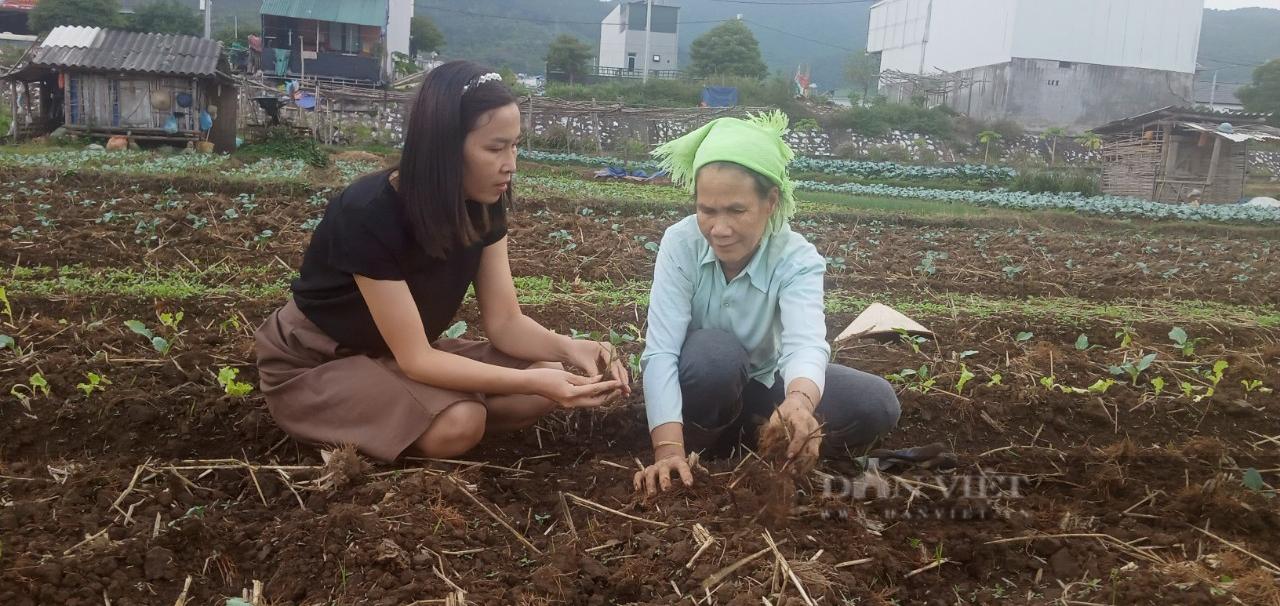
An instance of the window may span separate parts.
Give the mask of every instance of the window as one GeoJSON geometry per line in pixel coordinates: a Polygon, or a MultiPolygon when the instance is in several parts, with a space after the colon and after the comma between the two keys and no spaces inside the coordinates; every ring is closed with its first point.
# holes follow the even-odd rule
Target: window
{"type": "Polygon", "coordinates": [[[1058,80],[1048,80],[1047,85],[1049,86],[1053,86],[1055,87],[1060,85],[1060,81],[1058,80]]]}
{"type": "Polygon", "coordinates": [[[636,68],[636,53],[627,53],[627,71],[634,71],[636,68]]]}
{"type": "Polygon", "coordinates": [[[361,51],[360,26],[352,24],[345,24],[334,22],[329,22],[329,30],[328,49],[332,51],[353,54],[359,54],[361,51]]]}
{"type": "Polygon", "coordinates": [[[656,54],[652,56],[652,62],[655,63],[659,63],[661,60],[661,56],[656,54]]]}
{"type": "Polygon", "coordinates": [[[1073,67],[1073,63],[1068,61],[1059,61],[1058,64],[1059,68],[1064,69],[1070,69],[1073,67]]]}

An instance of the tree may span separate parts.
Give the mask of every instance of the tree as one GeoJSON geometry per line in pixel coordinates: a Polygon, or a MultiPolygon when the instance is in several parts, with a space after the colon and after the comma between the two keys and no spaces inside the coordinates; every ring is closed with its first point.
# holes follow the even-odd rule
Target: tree
{"type": "Polygon", "coordinates": [[[1056,164],[1056,146],[1059,138],[1067,136],[1066,131],[1060,127],[1054,127],[1046,130],[1041,136],[1041,138],[1049,140],[1050,144],[1051,159],[1050,164],[1051,167],[1056,164]]]}
{"type": "Polygon", "coordinates": [[[1094,151],[1101,149],[1103,145],[1103,141],[1101,137],[1092,131],[1087,131],[1082,135],[1074,140],[1087,150],[1094,151]]]}
{"type": "Polygon", "coordinates": [[[987,130],[978,134],[978,138],[979,142],[985,145],[984,164],[988,162],[991,143],[1001,139],[1004,137],[999,133],[991,130],[987,130]]]}
{"type": "Polygon", "coordinates": [[[548,72],[560,72],[567,75],[571,84],[582,77],[587,71],[588,62],[594,55],[593,49],[570,34],[562,34],[550,43],[546,57],[547,68],[548,72]]]}
{"type": "Polygon", "coordinates": [[[45,35],[55,27],[63,25],[99,27],[117,27],[120,23],[120,15],[121,5],[119,0],[40,0],[31,11],[28,18],[28,26],[39,35],[45,35]]]}
{"type": "Polygon", "coordinates": [[[438,50],[444,46],[444,36],[433,21],[427,16],[416,16],[411,19],[410,26],[410,56],[416,57],[419,52],[429,53],[438,50]]]}
{"type": "Polygon", "coordinates": [[[247,44],[247,37],[251,35],[261,36],[261,27],[256,23],[242,20],[237,27],[229,25],[224,26],[215,30],[213,34],[214,39],[222,43],[225,47],[229,47],[234,43],[247,44]]]}
{"type": "Polygon", "coordinates": [[[175,0],[156,0],[138,8],[125,25],[130,31],[199,36],[203,34],[203,22],[201,16],[191,9],[175,0]]]}
{"type": "Polygon", "coordinates": [[[768,69],[762,59],[757,40],[749,28],[741,20],[730,20],[708,31],[693,41],[690,48],[690,62],[689,71],[696,76],[730,75],[761,79],[768,75],[768,69]]]}
{"type": "Polygon", "coordinates": [[[1275,59],[1258,67],[1254,70],[1252,84],[1240,88],[1237,93],[1247,111],[1252,112],[1271,113],[1271,124],[1280,125],[1280,59],[1275,59]]]}
{"type": "Polygon", "coordinates": [[[876,56],[864,50],[855,54],[848,59],[845,66],[845,74],[847,81],[856,88],[861,88],[863,98],[867,97],[873,87],[878,87],[879,79],[880,63],[876,56]]]}

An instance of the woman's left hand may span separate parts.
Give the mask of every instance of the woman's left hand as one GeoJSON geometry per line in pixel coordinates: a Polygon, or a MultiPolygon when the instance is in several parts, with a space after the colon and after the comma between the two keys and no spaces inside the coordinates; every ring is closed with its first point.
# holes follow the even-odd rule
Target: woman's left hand
{"type": "Polygon", "coordinates": [[[794,460],[798,469],[805,470],[811,469],[818,460],[822,436],[820,425],[804,399],[796,396],[788,396],[771,415],[768,424],[782,430],[781,434],[789,437],[786,452],[787,459],[794,460]]]}
{"type": "Polygon", "coordinates": [[[622,386],[621,395],[628,396],[632,393],[626,364],[611,343],[585,340],[569,340],[565,346],[563,362],[578,368],[589,374],[603,374],[606,379],[619,381],[622,386]]]}

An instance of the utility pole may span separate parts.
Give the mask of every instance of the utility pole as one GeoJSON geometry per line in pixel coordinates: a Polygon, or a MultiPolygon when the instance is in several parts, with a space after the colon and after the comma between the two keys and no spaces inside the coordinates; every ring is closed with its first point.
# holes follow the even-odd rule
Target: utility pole
{"type": "Polygon", "coordinates": [[[1210,109],[1216,111],[1216,93],[1218,77],[1218,72],[1221,70],[1214,70],[1213,78],[1211,88],[1210,97],[1209,101],[1210,109]]]}
{"type": "Polygon", "coordinates": [[[211,38],[211,18],[212,4],[213,0],[201,0],[200,6],[204,14],[204,33],[203,38],[207,39],[211,38]]]}
{"type": "Polygon", "coordinates": [[[652,16],[653,0],[647,0],[646,17],[646,25],[644,43],[644,64],[642,82],[647,83],[649,74],[651,55],[650,40],[650,36],[652,28],[652,16]]]}

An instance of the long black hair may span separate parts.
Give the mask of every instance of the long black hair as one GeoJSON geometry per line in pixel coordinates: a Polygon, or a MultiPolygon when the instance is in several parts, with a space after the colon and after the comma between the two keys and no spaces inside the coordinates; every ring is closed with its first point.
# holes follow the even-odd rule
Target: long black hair
{"type": "MultiPolygon", "coordinates": [[[[513,92],[500,80],[479,81],[481,76],[493,71],[472,62],[459,60],[440,65],[428,73],[411,104],[399,167],[399,193],[415,237],[430,256],[443,257],[456,246],[465,247],[477,243],[488,229],[488,213],[478,204],[466,200],[463,186],[465,138],[485,113],[519,101],[513,92]]],[[[509,206],[513,192],[508,188],[497,204],[509,206]]]]}

